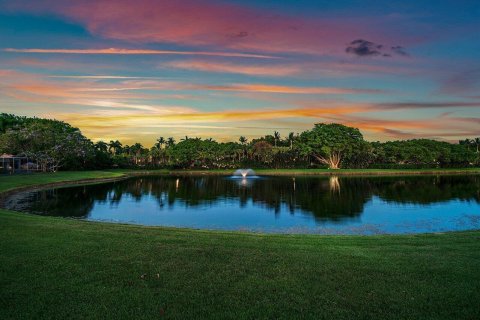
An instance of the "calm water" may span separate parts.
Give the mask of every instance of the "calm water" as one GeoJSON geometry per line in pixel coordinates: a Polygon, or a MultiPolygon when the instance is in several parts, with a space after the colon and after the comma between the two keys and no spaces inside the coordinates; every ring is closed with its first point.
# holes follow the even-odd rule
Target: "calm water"
{"type": "Polygon", "coordinates": [[[133,178],[113,183],[76,187],[60,188],[18,194],[9,198],[5,205],[10,209],[45,215],[74,217],[90,220],[164,226],[287,233],[358,234],[434,232],[458,230],[480,229],[480,176],[466,176],[367,177],[263,177],[246,180],[212,176],[182,177],[166,176],[133,178]]]}

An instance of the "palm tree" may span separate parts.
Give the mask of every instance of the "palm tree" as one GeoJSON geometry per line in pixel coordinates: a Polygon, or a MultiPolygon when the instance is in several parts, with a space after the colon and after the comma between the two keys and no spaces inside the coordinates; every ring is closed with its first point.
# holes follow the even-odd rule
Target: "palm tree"
{"type": "Polygon", "coordinates": [[[142,144],[138,143],[135,143],[134,145],[130,147],[130,148],[134,155],[134,160],[136,165],[138,163],[138,159],[141,154],[143,150],[143,148],[142,144]]]}
{"type": "Polygon", "coordinates": [[[111,140],[108,145],[108,151],[113,154],[117,154],[121,152],[122,147],[122,143],[120,141],[116,140],[115,141],[111,140]]]}
{"type": "Polygon", "coordinates": [[[157,140],[157,147],[158,149],[162,149],[163,143],[164,145],[166,141],[165,141],[164,137],[159,137],[157,140]]]}
{"type": "Polygon", "coordinates": [[[246,147],[245,147],[248,141],[249,140],[245,137],[244,136],[240,136],[239,139],[239,141],[243,147],[242,154],[242,158],[245,158],[247,156],[247,152],[246,147]]]}
{"type": "Polygon", "coordinates": [[[247,143],[248,139],[245,137],[244,136],[240,136],[239,141],[242,145],[245,145],[247,143]]]}
{"type": "Polygon", "coordinates": [[[131,156],[132,150],[132,149],[129,145],[125,145],[122,149],[123,154],[130,156],[131,156]]]}
{"type": "Polygon", "coordinates": [[[175,144],[175,139],[173,137],[169,137],[166,142],[166,146],[169,147],[173,147],[175,144]]]}
{"type": "Polygon", "coordinates": [[[102,141],[98,141],[95,145],[96,150],[97,150],[103,153],[107,153],[108,151],[108,144],[106,142],[102,141]]]}
{"type": "Polygon", "coordinates": [[[294,133],[295,132],[290,132],[288,136],[288,140],[290,143],[290,149],[293,149],[293,142],[295,138],[294,133]]]}
{"type": "Polygon", "coordinates": [[[478,137],[473,140],[476,146],[476,153],[479,153],[480,141],[480,137],[478,137]]]}
{"type": "Polygon", "coordinates": [[[280,140],[280,135],[278,131],[274,131],[274,146],[277,147],[277,141],[280,140]]]}

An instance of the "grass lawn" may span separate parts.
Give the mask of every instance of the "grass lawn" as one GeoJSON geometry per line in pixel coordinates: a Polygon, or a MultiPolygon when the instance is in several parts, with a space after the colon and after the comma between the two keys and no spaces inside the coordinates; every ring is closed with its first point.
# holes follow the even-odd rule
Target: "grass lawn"
{"type": "MultiPolygon", "coordinates": [[[[480,231],[406,236],[354,236],[270,235],[117,225],[29,215],[0,210],[0,319],[71,318],[198,319],[202,318],[259,319],[290,319],[294,318],[327,319],[478,319],[480,312],[480,231]]],[[[85,172],[7,177],[0,177],[0,191],[37,184],[96,177],[115,178],[121,172],[85,172]]]]}
{"type": "Polygon", "coordinates": [[[83,172],[62,172],[43,174],[16,175],[0,176],[0,192],[9,191],[18,188],[23,188],[31,186],[40,185],[70,181],[83,180],[90,180],[114,178],[121,178],[125,173],[121,171],[114,172],[102,171],[85,171],[83,172]]]}

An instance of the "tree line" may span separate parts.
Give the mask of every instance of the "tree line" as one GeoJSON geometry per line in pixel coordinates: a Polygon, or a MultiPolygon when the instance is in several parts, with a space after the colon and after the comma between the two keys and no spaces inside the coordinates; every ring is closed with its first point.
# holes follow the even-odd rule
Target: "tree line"
{"type": "Polygon", "coordinates": [[[291,133],[284,137],[277,132],[250,141],[242,135],[237,141],[224,142],[187,136],[177,141],[172,137],[159,137],[150,149],[139,143],[124,145],[119,140],[93,142],[82,134],[79,129],[61,121],[46,119],[23,117],[7,114],[0,114],[0,153],[23,155],[35,161],[43,171],[118,168],[227,169],[242,167],[268,168],[405,168],[461,167],[480,166],[480,138],[467,139],[454,143],[425,139],[402,140],[385,142],[367,142],[358,129],[334,123],[329,124],[323,123],[315,124],[313,128],[299,134],[291,133]]]}

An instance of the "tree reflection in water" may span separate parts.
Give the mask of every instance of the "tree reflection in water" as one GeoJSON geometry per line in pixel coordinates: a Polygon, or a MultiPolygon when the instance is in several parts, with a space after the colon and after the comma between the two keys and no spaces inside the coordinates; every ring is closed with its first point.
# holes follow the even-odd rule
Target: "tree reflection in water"
{"type": "Polygon", "coordinates": [[[264,177],[257,179],[232,179],[214,176],[163,176],[132,178],[117,182],[77,187],[62,188],[24,193],[10,197],[6,202],[6,207],[10,209],[48,215],[76,217],[81,218],[87,217],[96,203],[107,204],[114,208],[127,196],[137,202],[141,202],[144,197],[155,197],[160,210],[172,210],[180,207],[194,209],[199,206],[213,207],[221,202],[230,201],[244,208],[250,202],[279,214],[284,210],[293,215],[298,211],[309,214],[317,220],[325,220],[336,221],[361,215],[367,202],[375,196],[389,203],[412,204],[425,205],[453,200],[472,201],[480,204],[480,176],[467,176],[357,177],[264,177]]]}

